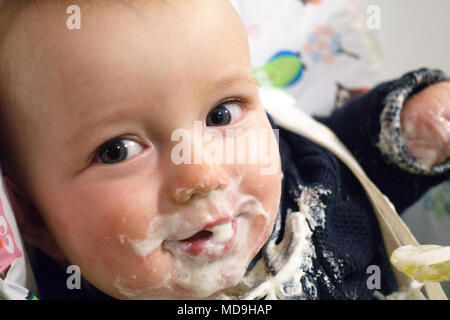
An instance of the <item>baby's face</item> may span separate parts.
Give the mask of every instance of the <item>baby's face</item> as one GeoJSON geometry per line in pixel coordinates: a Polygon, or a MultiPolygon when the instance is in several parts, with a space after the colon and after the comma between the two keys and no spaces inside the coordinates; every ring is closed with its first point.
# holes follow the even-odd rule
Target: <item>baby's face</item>
{"type": "Polygon", "coordinates": [[[255,144],[245,144],[245,161],[211,162],[194,160],[195,148],[219,145],[195,135],[200,128],[204,134],[214,128],[217,140],[231,141],[226,131],[242,136],[252,129],[266,133],[267,142],[273,141],[273,133],[259,99],[250,63],[246,35],[230,4],[225,0],[155,1],[134,1],[135,8],[118,3],[89,6],[81,4],[81,30],[67,30],[65,8],[51,3],[28,9],[19,17],[21,21],[5,41],[12,72],[9,91],[19,106],[8,123],[17,163],[28,194],[41,214],[51,233],[71,263],[79,266],[84,277],[102,291],[116,298],[201,298],[212,297],[238,282],[270,233],[279,206],[281,183],[279,150],[271,148],[264,162],[249,163],[248,156],[255,153],[255,144]],[[176,132],[190,133],[191,140],[177,138],[176,132]],[[181,158],[195,163],[179,163],[181,158]],[[189,146],[193,154],[184,154],[189,146]],[[266,167],[276,168],[264,173],[266,167]]]}

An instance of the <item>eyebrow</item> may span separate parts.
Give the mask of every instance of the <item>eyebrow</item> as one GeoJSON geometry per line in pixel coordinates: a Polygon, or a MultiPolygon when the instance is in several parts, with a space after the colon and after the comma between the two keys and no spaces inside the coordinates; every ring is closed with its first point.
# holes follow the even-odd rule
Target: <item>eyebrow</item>
{"type": "Polygon", "coordinates": [[[245,73],[246,74],[240,73],[231,73],[227,75],[215,80],[212,80],[208,82],[208,87],[212,89],[215,89],[219,87],[224,87],[229,86],[237,82],[246,82],[251,85],[254,85],[259,86],[259,84],[255,77],[253,73],[249,74],[245,73]]]}
{"type": "MultiPolygon", "coordinates": [[[[68,136],[66,143],[72,143],[75,141],[79,141],[84,138],[91,136],[94,133],[99,133],[104,130],[99,129],[99,125],[103,123],[107,123],[109,128],[110,128],[115,124],[123,120],[129,110],[116,110],[108,112],[106,111],[101,113],[101,115],[91,116],[95,108],[102,107],[100,104],[91,106],[84,110],[82,116],[83,116],[83,120],[73,133],[68,136]]],[[[96,144],[107,142],[105,141],[96,141],[96,144]]]]}

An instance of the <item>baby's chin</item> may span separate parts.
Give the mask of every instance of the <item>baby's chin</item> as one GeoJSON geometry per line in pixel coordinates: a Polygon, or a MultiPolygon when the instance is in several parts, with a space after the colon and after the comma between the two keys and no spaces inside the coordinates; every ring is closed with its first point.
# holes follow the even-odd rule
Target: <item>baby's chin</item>
{"type": "Polygon", "coordinates": [[[214,274],[210,273],[210,277],[206,276],[202,282],[189,282],[185,279],[181,279],[178,277],[170,277],[164,284],[143,286],[133,288],[125,283],[118,281],[114,282],[114,289],[109,293],[112,297],[123,300],[185,300],[214,299],[230,288],[238,284],[246,270],[247,263],[246,262],[239,272],[234,272],[226,274],[214,274]]]}

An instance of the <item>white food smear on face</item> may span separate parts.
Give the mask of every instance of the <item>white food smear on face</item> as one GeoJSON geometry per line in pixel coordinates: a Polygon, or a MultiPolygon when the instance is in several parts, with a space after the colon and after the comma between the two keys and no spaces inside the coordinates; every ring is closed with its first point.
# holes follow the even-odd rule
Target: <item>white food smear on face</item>
{"type": "MultiPolygon", "coordinates": [[[[220,290],[237,284],[241,279],[245,273],[248,263],[251,258],[247,250],[248,236],[253,217],[242,216],[238,218],[237,233],[235,240],[232,247],[226,251],[224,255],[219,258],[210,260],[202,256],[192,257],[184,251],[178,246],[171,247],[169,244],[167,248],[172,251],[176,258],[175,263],[175,269],[174,282],[183,287],[191,289],[194,296],[199,297],[208,297],[220,290]]],[[[254,207],[257,212],[265,212],[263,211],[258,211],[262,208],[254,207]]]]}
{"type": "MultiPolygon", "coordinates": [[[[277,271],[273,276],[265,265],[263,259],[259,260],[252,270],[247,273],[240,283],[236,287],[226,291],[220,298],[225,299],[257,299],[261,298],[270,299],[285,299],[291,296],[300,297],[304,295],[302,284],[310,291],[315,291],[315,285],[304,274],[313,271],[313,258],[317,257],[311,237],[317,227],[325,228],[325,206],[319,196],[332,193],[328,189],[317,187],[312,188],[300,186],[301,196],[297,200],[299,211],[288,210],[286,217],[284,235],[283,240],[275,246],[275,241],[269,242],[267,250],[275,263],[272,267],[277,271]]],[[[330,253],[330,263],[335,263],[330,253]]],[[[278,220],[275,229],[280,228],[278,220]]]]}
{"type": "MultiPolygon", "coordinates": [[[[157,285],[143,289],[131,289],[123,286],[120,280],[121,278],[120,276],[116,276],[115,280],[113,285],[121,295],[130,299],[145,299],[154,298],[148,293],[150,292],[163,289],[170,289],[170,285],[168,284],[170,277],[169,273],[167,273],[161,283],[157,285]]],[[[136,274],[131,274],[130,277],[131,279],[136,280],[137,278],[136,274]]]]}
{"type": "Polygon", "coordinates": [[[211,239],[215,241],[221,241],[223,242],[228,240],[232,237],[233,233],[233,229],[231,220],[229,222],[219,225],[206,230],[213,233],[211,239]]]}
{"type": "Polygon", "coordinates": [[[268,230],[270,220],[269,215],[263,208],[261,203],[253,196],[238,192],[242,177],[231,179],[224,190],[212,190],[207,199],[199,199],[192,204],[191,210],[193,214],[203,214],[202,224],[207,224],[213,222],[215,218],[208,213],[212,204],[219,212],[229,214],[229,221],[218,226],[212,227],[208,230],[214,233],[213,237],[218,241],[225,241],[234,235],[231,219],[236,209],[241,207],[240,214],[237,218],[236,236],[231,247],[221,255],[224,246],[218,245],[213,248],[219,256],[211,258],[202,255],[194,256],[187,253],[183,248],[186,244],[179,241],[190,237],[199,231],[196,226],[190,225],[186,220],[187,213],[174,212],[170,214],[162,214],[157,216],[148,228],[147,237],[142,240],[135,240],[125,237],[133,250],[138,256],[145,257],[161,246],[172,253],[174,260],[173,270],[167,272],[166,280],[157,287],[138,289],[127,288],[121,283],[121,279],[118,275],[113,285],[123,296],[136,299],[156,298],[152,295],[156,289],[162,289],[171,292],[170,283],[187,289],[193,298],[207,298],[226,288],[236,285],[244,275],[251,257],[248,248],[249,242],[248,238],[251,227],[257,217],[263,217],[265,221],[264,229],[268,230]]]}

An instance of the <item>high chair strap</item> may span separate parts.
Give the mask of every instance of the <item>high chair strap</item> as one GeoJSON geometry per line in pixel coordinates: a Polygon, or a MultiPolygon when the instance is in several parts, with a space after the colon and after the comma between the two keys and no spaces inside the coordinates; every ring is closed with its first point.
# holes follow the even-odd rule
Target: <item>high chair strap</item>
{"type": "MultiPolygon", "coordinates": [[[[392,203],[389,200],[372,182],[367,176],[357,161],[346,147],[332,131],[324,125],[318,122],[302,111],[296,104],[295,99],[280,90],[265,88],[260,88],[260,94],[265,108],[277,125],[302,136],[303,136],[334,153],[353,173],[358,179],[365,190],[374,209],[382,234],[386,251],[389,257],[395,249],[401,246],[408,245],[420,245],[409,229],[400,217],[392,203]]],[[[429,299],[436,300],[448,300],[439,283],[425,282],[425,288],[429,299]]],[[[414,281],[394,268],[392,268],[397,280],[400,290],[406,290],[411,289],[411,285],[414,281]]],[[[420,299],[426,299],[418,289],[415,294],[415,298],[420,299]]]]}

